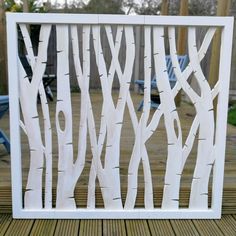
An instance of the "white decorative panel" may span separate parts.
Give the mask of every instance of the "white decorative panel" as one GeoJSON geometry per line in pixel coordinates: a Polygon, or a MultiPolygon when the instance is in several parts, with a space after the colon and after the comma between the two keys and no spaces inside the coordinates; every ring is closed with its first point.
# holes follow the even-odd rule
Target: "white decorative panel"
{"type": "Polygon", "coordinates": [[[7,19],[11,127],[11,152],[12,174],[13,214],[16,218],[171,218],[217,218],[221,217],[228,93],[232,44],[232,32],[233,18],[203,17],[170,17],[93,15],[37,14],[9,14],[7,19]],[[135,31],[136,24],[143,27],[143,57],[144,77],[143,112],[137,112],[132,89],[135,54],[137,49],[135,31]],[[221,41],[219,71],[219,77],[215,87],[211,88],[203,71],[201,62],[209,50],[217,28],[221,29],[221,41]],[[166,136],[166,152],[161,199],[156,199],[155,190],[160,184],[155,177],[153,165],[160,165],[157,152],[155,162],[151,157],[148,143],[158,135],[161,127],[166,136]],[[54,61],[56,62],[56,101],[48,103],[42,80],[48,61],[49,40],[54,34],[56,49],[54,61]],[[188,130],[184,130],[181,115],[174,100],[180,90],[187,95],[195,112],[188,130]],[[188,34],[187,47],[188,65],[183,71],[179,64],[176,46],[176,30],[178,26],[186,26],[188,34]],[[184,209],[180,204],[181,186],[186,165],[195,146],[196,150],[189,188],[189,200],[184,209]],[[95,68],[98,73],[97,80],[100,86],[101,107],[95,107],[90,84],[93,79],[91,72],[95,68]],[[156,74],[157,88],[161,102],[157,110],[150,110],[151,96],[151,77],[156,74]],[[130,152],[122,162],[124,140],[122,135],[126,128],[127,116],[130,124],[132,140],[129,144],[130,152]],[[24,51],[32,71],[32,78],[29,77],[19,55],[18,42],[18,35],[22,35],[24,51]],[[41,25],[37,50],[33,50],[28,24],[41,25]],[[170,86],[166,62],[167,44],[177,82],[174,87],[170,86]],[[76,79],[79,99],[75,99],[71,91],[73,66],[76,79]],[[143,190],[142,207],[136,207],[140,186],[140,168],[143,176],[142,186],[143,190]],[[196,30],[201,27],[205,29],[205,37],[197,48],[196,30]],[[118,91],[112,88],[116,79],[120,85],[118,91]],[[86,204],[80,203],[79,197],[86,195],[86,204]],[[192,76],[197,84],[197,91],[190,82],[192,76]],[[103,205],[97,206],[98,194],[103,205]],[[75,194],[77,188],[82,192],[75,194]]]}

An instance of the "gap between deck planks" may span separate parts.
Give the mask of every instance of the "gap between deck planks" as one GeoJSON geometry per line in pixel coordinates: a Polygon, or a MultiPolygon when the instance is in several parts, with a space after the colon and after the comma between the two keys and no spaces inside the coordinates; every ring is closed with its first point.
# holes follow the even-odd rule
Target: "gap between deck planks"
{"type": "Polygon", "coordinates": [[[236,215],[223,215],[222,220],[14,220],[10,214],[0,214],[0,236],[10,236],[15,235],[20,236],[24,236],[28,235],[33,236],[55,236],[60,235],[67,236],[74,236],[78,235],[85,236],[139,236],[147,236],[151,235],[156,236],[160,235],[195,236],[199,235],[210,236],[223,235],[232,236],[236,236],[236,215]]]}

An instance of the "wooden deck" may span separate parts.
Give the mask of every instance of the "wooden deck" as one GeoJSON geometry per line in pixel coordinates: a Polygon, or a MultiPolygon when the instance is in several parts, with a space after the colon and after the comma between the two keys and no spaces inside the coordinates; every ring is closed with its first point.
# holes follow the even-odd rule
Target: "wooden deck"
{"type": "MultiPolygon", "coordinates": [[[[142,230],[156,235],[164,228],[172,232],[180,233],[185,227],[185,233],[179,235],[191,235],[191,233],[187,234],[186,232],[199,233],[199,228],[204,227],[204,221],[113,221],[27,221],[27,225],[22,224],[22,230],[27,230],[32,233],[43,225],[48,230],[48,234],[57,232],[61,226],[60,232],[64,231],[64,227],[69,227],[72,232],[77,232],[83,230],[89,234],[89,230],[96,230],[99,234],[112,235],[108,233],[112,231],[122,234],[122,230],[129,235],[140,235],[135,233],[135,230],[139,231],[141,236],[142,230]],[[108,223],[106,222],[113,222],[113,224],[108,223]],[[190,224],[185,222],[191,222],[190,224]]],[[[223,205],[223,214],[236,214],[236,127],[228,125],[224,188],[223,205]]],[[[159,184],[154,189],[154,199],[156,207],[160,206],[161,201],[163,176],[165,166],[166,154],[166,137],[163,120],[162,120],[159,126],[158,134],[147,144],[153,178],[153,182],[159,184]]],[[[10,158],[1,144],[0,147],[0,213],[11,213],[11,190],[10,167],[10,158]]],[[[128,162],[131,152],[131,148],[133,144],[133,130],[127,110],[124,120],[124,131],[122,131],[121,146],[121,166],[122,198],[126,197],[125,196],[127,184],[127,174],[128,162]]],[[[192,175],[191,175],[195,162],[192,156],[187,161],[181,186],[180,205],[182,207],[187,206],[188,202],[190,183],[192,175]]],[[[78,199],[78,205],[85,206],[86,202],[87,187],[86,184],[88,180],[89,168],[91,161],[91,153],[88,151],[85,169],[82,178],[79,182],[75,192],[76,199],[78,199]]],[[[186,137],[189,127],[194,116],[194,108],[187,103],[183,103],[178,110],[180,116],[184,139],[186,137]]],[[[28,168],[28,146],[26,137],[22,135],[23,179],[23,185],[25,185],[28,168]]],[[[102,99],[99,92],[93,92],[92,99],[95,117],[100,117],[99,110],[100,112],[102,99]]],[[[75,127],[78,127],[79,113],[79,94],[74,93],[72,97],[73,105],[73,111],[77,115],[73,116],[75,127]]],[[[143,207],[143,189],[144,183],[142,171],[140,169],[139,178],[140,187],[139,189],[136,203],[136,207],[143,207]]],[[[22,221],[12,221],[11,215],[5,215],[0,218],[6,228],[5,232],[11,232],[12,227],[22,221]]],[[[1,120],[1,128],[9,135],[9,118],[8,114],[1,120]]],[[[207,230],[215,227],[219,230],[223,228],[218,221],[208,221],[210,226],[205,229],[207,230]]],[[[96,201],[97,206],[101,207],[103,204],[99,188],[97,188],[96,201]]],[[[132,94],[133,103],[138,106],[141,96],[136,94],[132,94]]],[[[54,149],[53,154],[54,161],[53,166],[55,173],[57,168],[57,155],[54,149]]],[[[224,216],[222,223],[229,220],[235,223],[235,216],[224,216]]],[[[52,118],[54,117],[55,101],[50,104],[52,118]]],[[[53,195],[55,201],[55,196],[56,176],[54,176],[53,183],[54,188],[53,195]]],[[[56,142],[56,132],[54,132],[53,140],[56,142]]],[[[76,144],[78,134],[74,138],[76,144]]],[[[197,151],[194,147],[192,155],[197,151]]],[[[141,112],[136,112],[139,117],[141,112]]],[[[99,124],[98,119],[95,124],[99,124]]],[[[9,233],[9,235],[14,235],[14,233],[9,233]]],[[[77,152],[76,147],[74,152],[77,152]]]]}
{"type": "Polygon", "coordinates": [[[25,236],[29,235],[36,236],[51,236],[55,235],[72,236],[78,235],[85,236],[90,236],[94,235],[99,236],[149,236],[151,235],[156,236],[170,235],[183,236],[196,236],[200,235],[205,236],[219,236],[223,235],[232,236],[236,236],[236,215],[224,215],[221,220],[13,220],[10,214],[0,214],[0,236],[11,236],[15,235],[20,236],[25,236]]]}

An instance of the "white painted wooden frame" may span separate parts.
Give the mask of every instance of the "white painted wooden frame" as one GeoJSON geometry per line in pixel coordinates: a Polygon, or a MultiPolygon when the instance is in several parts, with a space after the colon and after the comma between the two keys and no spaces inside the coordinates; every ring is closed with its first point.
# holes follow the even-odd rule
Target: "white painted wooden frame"
{"type": "MultiPolygon", "coordinates": [[[[141,218],[152,219],[188,219],[221,218],[221,213],[224,169],[225,147],[227,116],[227,109],[231,59],[233,24],[233,17],[198,17],[152,16],[92,15],[60,14],[29,14],[7,13],[8,68],[9,74],[10,111],[11,151],[12,192],[13,218],[84,218],[95,219],[99,218],[108,219],[137,219],[141,218]],[[174,36],[174,26],[188,26],[189,30],[188,34],[190,39],[189,46],[190,60],[192,64],[190,66],[197,74],[201,86],[203,76],[199,70],[199,61],[204,57],[205,49],[198,52],[194,49],[194,27],[199,26],[206,26],[213,27],[208,33],[211,40],[214,33],[214,27],[221,27],[222,31],[220,55],[219,74],[219,81],[216,86],[211,92],[207,86],[208,91],[205,95],[213,98],[218,95],[218,102],[215,141],[214,150],[212,149],[215,155],[214,161],[212,200],[211,209],[205,208],[192,196],[189,209],[179,209],[176,203],[170,205],[168,185],[165,189],[167,196],[162,203],[162,208],[154,208],[151,202],[147,198],[145,204],[146,208],[140,209],[133,208],[132,198],[127,197],[124,208],[120,209],[119,204],[115,205],[112,203],[104,209],[88,208],[83,208],[69,209],[62,206],[58,208],[46,207],[42,209],[29,204],[29,208],[23,208],[22,187],[21,148],[20,131],[19,80],[19,76],[18,72],[23,70],[19,68],[18,55],[17,26],[21,23],[23,32],[24,24],[41,24],[45,26],[44,37],[49,33],[51,24],[61,25],[58,29],[62,35],[60,44],[62,48],[65,39],[63,35],[66,31],[63,25],[73,25],[77,24],[94,25],[93,32],[97,31],[96,25],[145,25],[145,40],[150,41],[150,27],[153,27],[153,37],[157,40],[158,44],[154,44],[154,50],[158,50],[159,56],[154,57],[155,65],[160,64],[165,68],[163,46],[160,38],[164,32],[162,26],[168,26],[169,34],[174,36]]],[[[134,122],[138,127],[136,136],[140,136],[141,142],[140,141],[135,144],[138,148],[151,134],[147,132],[142,135],[138,133],[146,130],[149,111],[148,104],[150,101],[150,90],[144,93],[144,114],[138,124],[137,118],[133,117],[134,122]]],[[[179,84],[175,89],[169,91],[174,97],[178,88],[187,90],[185,77],[178,68],[177,59],[175,56],[175,44],[170,40],[172,61],[176,69],[175,73],[179,84]]],[[[165,95],[161,95],[163,102],[159,109],[163,109],[164,114],[170,112],[168,109],[173,109],[173,115],[171,119],[176,120],[178,125],[178,116],[174,110],[176,104],[170,104],[167,110],[165,106],[165,95]]],[[[180,139],[170,134],[170,139],[171,137],[175,143],[173,151],[170,147],[170,152],[176,153],[180,139]]],[[[145,86],[150,87],[150,71],[145,70],[145,86]]],[[[197,102],[201,99],[191,90],[189,94],[193,102],[197,102]]],[[[165,90],[169,90],[168,85],[161,81],[157,81],[159,87],[165,90]]],[[[128,107],[131,101],[127,91],[128,87],[123,86],[122,90],[127,94],[128,107]]],[[[130,27],[124,29],[130,40],[133,40],[130,31],[130,27]]],[[[164,77],[167,75],[156,66],[156,73],[164,77]]],[[[150,62],[150,57],[147,55],[146,65],[148,69],[150,62]]],[[[145,47],[145,53],[150,54],[150,47],[145,47]]],[[[136,186],[132,179],[129,179],[131,186],[136,186]]],[[[40,77],[43,70],[42,68],[36,76],[40,77]]],[[[175,169],[181,170],[183,167],[176,165],[175,169]]],[[[187,67],[185,76],[191,73],[187,67]]],[[[157,112],[156,119],[160,119],[160,114],[157,112]]],[[[59,92],[60,96],[67,96],[66,94],[59,92]]],[[[136,194],[133,192],[126,194],[132,196],[136,194]]],[[[38,56],[45,59],[45,55],[43,54],[38,56]]],[[[131,52],[129,60],[133,60],[131,52]]],[[[32,66],[37,62],[31,61],[32,66]]],[[[99,51],[99,43],[97,48],[94,49],[99,51]]],[[[31,111],[26,105],[25,109],[31,111]]],[[[69,64],[64,64],[66,69],[69,64]]],[[[193,129],[198,129],[193,124],[193,129]]],[[[88,95],[85,90],[85,98],[88,95]]],[[[211,104],[207,107],[211,110],[211,104]]],[[[213,115],[209,115],[210,121],[213,115]]],[[[94,159],[94,165],[96,165],[96,159],[94,159]]],[[[63,88],[68,85],[62,84],[63,88]]],[[[31,59],[35,60],[32,54],[31,59]]],[[[64,49],[62,53],[67,53],[64,49]]],[[[203,82],[202,87],[206,86],[203,82]]],[[[83,84],[85,89],[87,85],[83,84]]],[[[171,122],[170,119],[165,122],[171,122]]],[[[132,158],[136,159],[135,155],[132,158]]],[[[145,152],[145,146],[143,150],[145,152]]]]}

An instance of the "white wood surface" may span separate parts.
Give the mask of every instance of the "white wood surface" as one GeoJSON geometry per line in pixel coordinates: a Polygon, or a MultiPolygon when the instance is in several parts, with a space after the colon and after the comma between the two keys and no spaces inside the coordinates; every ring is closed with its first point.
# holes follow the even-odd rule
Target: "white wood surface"
{"type": "Polygon", "coordinates": [[[8,63],[9,89],[9,93],[10,113],[15,115],[10,115],[10,122],[11,144],[11,171],[12,191],[12,195],[13,215],[22,216],[23,199],[22,190],[22,177],[21,154],[21,148],[20,141],[21,143],[19,122],[20,118],[20,107],[13,104],[19,104],[19,94],[18,67],[18,63],[17,28],[14,18],[8,18],[7,27],[7,41],[12,43],[11,47],[7,47],[7,51],[10,61],[10,57],[11,59],[11,63],[8,63]],[[16,67],[16,70],[12,70],[12,66],[12,62],[16,67]]]}
{"type": "Polygon", "coordinates": [[[232,17],[174,17],[95,15],[86,15],[28,14],[11,14],[7,13],[8,48],[9,61],[18,65],[18,71],[9,70],[12,159],[13,215],[19,218],[173,218],[219,218],[221,213],[227,109],[232,43],[232,17]],[[56,24],[57,42],[57,98],[55,119],[58,142],[58,172],[56,208],[52,210],[52,143],[51,122],[49,118],[49,110],[42,82],[42,78],[46,67],[48,42],[51,30],[51,24],[56,24]],[[159,121],[163,116],[167,137],[167,159],[164,188],[161,208],[154,208],[153,191],[153,182],[146,143],[158,129],[159,121]],[[144,25],[144,108],[139,120],[130,94],[130,85],[135,57],[134,25],[144,25]],[[125,202],[121,201],[120,162],[120,141],[126,105],[128,110],[134,131],[134,143],[128,169],[128,187],[125,202]],[[222,27],[222,38],[219,80],[212,90],[202,72],[200,64],[210,45],[217,27],[222,27]],[[69,57],[69,38],[71,38],[73,57],[78,85],[81,91],[81,110],[77,144],[72,142],[73,130],[70,82],[69,57]],[[181,178],[185,163],[192,149],[194,141],[198,141],[198,151],[191,189],[189,209],[179,209],[179,195],[181,178]],[[91,51],[90,47],[94,47],[96,64],[100,77],[103,100],[99,131],[96,133],[94,113],[89,91],[91,51]],[[174,100],[180,88],[188,95],[196,110],[196,114],[186,140],[182,141],[182,130],[174,100]],[[84,169],[87,147],[91,145],[92,160],[88,185],[87,208],[83,209],[75,207],[74,189],[84,169]],[[188,39],[189,65],[181,72],[176,53],[175,26],[188,25],[188,39]],[[20,125],[28,137],[30,148],[30,167],[24,199],[24,209],[22,200],[20,125]],[[19,22],[30,64],[33,72],[32,82],[30,84],[22,65],[18,59],[16,26],[19,22]],[[166,69],[164,37],[164,28],[167,24],[171,58],[177,80],[176,85],[171,90],[166,69]],[[150,84],[152,67],[157,75],[157,85],[162,103],[150,118],[150,84]],[[25,23],[41,23],[39,48],[37,58],[33,53],[31,41],[25,23]],[[138,171],[142,163],[144,175],[144,209],[135,209],[138,186],[138,171]],[[108,69],[104,58],[100,31],[104,27],[111,54],[111,61],[108,69]],[[210,26],[198,51],[196,47],[196,26],[210,26]],[[95,185],[97,177],[101,190],[105,209],[95,209],[95,185]],[[44,122],[44,137],[40,129],[37,107],[37,96],[39,92],[44,122]],[[213,180],[212,207],[208,209],[208,181],[213,167],[213,180]],[[120,87],[117,101],[113,101],[112,88],[115,72],[119,80],[120,87]],[[126,58],[124,68],[120,66],[119,55],[122,40],[126,40],[126,58]],[[193,72],[201,90],[200,95],[193,90],[187,81],[193,72]],[[43,205],[42,172],[45,165],[46,170],[45,181],[45,201],[43,205]],[[218,95],[217,119],[214,123],[213,100],[218,95]],[[20,100],[23,120],[20,120],[18,101],[20,100]],[[74,145],[78,145],[78,152],[74,160],[74,145]],[[101,157],[103,148],[105,151],[104,166],[101,157]],[[116,24],[116,34],[113,38],[113,25],[116,24]],[[77,27],[83,23],[81,34],[77,27]],[[90,145],[86,144],[88,136],[90,145]],[[78,42],[82,37],[82,43],[78,42]]]}
{"type": "Polygon", "coordinates": [[[77,14],[62,14],[64,15],[50,13],[46,14],[47,13],[7,13],[7,17],[8,19],[12,17],[15,23],[38,23],[45,24],[43,23],[62,24],[110,24],[133,25],[163,25],[167,26],[171,25],[178,26],[182,25],[191,26],[223,26],[231,24],[232,17],[223,17],[187,16],[143,16],[125,15],[119,16],[121,15],[97,14],[79,14],[79,18],[77,14]]]}
{"type": "Polygon", "coordinates": [[[217,115],[218,119],[216,125],[215,150],[216,156],[215,165],[213,171],[213,184],[212,203],[212,207],[218,215],[221,215],[222,204],[224,173],[225,149],[226,145],[226,141],[227,119],[228,109],[229,87],[230,73],[231,63],[226,61],[231,57],[232,51],[232,46],[233,24],[233,20],[226,25],[222,31],[221,41],[220,56],[221,60],[219,66],[219,89],[215,85],[214,94],[218,89],[219,93],[218,100],[217,115]]]}

